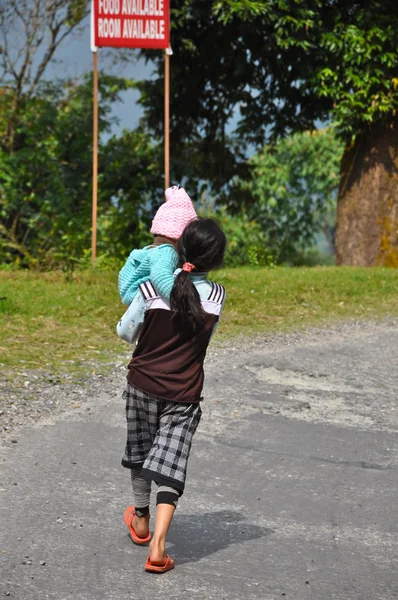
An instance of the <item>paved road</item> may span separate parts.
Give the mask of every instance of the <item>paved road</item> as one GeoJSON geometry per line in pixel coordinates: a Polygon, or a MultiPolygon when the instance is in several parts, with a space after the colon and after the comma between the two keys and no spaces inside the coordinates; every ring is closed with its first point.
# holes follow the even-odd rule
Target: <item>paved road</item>
{"type": "MultiPolygon", "coordinates": [[[[124,443],[124,420],[122,401],[105,393],[89,397],[81,407],[16,432],[1,447],[0,505],[1,511],[0,547],[1,553],[0,595],[26,600],[122,600],[126,599],[275,600],[388,600],[398,598],[398,534],[397,503],[398,481],[397,391],[398,387],[398,325],[388,324],[242,343],[224,349],[213,349],[209,356],[204,417],[194,443],[188,485],[172,526],[169,549],[176,561],[177,569],[163,576],[148,575],[142,569],[147,549],[133,546],[122,521],[123,510],[130,501],[129,475],[119,466],[124,443]]],[[[122,371],[114,385],[123,386],[122,371]]]]}

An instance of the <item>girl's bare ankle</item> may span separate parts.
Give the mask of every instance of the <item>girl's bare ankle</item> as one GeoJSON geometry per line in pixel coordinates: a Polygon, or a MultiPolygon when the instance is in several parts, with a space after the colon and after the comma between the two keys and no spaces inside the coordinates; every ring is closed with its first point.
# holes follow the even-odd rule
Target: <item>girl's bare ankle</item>
{"type": "Polygon", "coordinates": [[[150,544],[149,551],[150,559],[153,561],[160,561],[164,560],[165,552],[165,541],[153,540],[152,540],[150,544]]]}

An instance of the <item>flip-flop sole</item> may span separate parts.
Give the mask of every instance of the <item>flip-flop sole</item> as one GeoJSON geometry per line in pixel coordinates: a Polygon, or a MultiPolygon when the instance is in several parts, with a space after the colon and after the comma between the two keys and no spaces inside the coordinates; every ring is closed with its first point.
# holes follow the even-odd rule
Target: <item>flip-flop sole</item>
{"type": "Polygon", "coordinates": [[[132,541],[137,545],[144,545],[148,544],[151,538],[151,534],[149,530],[147,537],[142,537],[138,536],[135,530],[132,525],[132,520],[135,513],[135,508],[133,504],[125,510],[124,515],[124,521],[129,530],[131,537],[132,541]]]}
{"type": "Polygon", "coordinates": [[[153,573],[161,574],[166,572],[172,570],[175,566],[174,560],[172,559],[167,555],[166,556],[166,562],[162,565],[154,564],[150,562],[149,557],[148,558],[144,568],[145,568],[145,571],[153,573]]]}

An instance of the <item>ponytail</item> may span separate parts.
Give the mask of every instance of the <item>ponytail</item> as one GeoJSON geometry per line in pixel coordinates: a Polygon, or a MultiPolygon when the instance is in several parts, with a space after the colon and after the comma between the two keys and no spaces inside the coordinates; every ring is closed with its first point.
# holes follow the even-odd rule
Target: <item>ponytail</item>
{"type": "Polygon", "coordinates": [[[205,324],[206,316],[202,306],[200,296],[195,286],[191,280],[188,272],[182,270],[176,277],[170,298],[170,302],[172,310],[179,315],[185,325],[189,326],[195,331],[205,324]]]}
{"type": "Polygon", "coordinates": [[[170,299],[170,304],[172,309],[182,320],[184,324],[195,331],[204,326],[206,319],[206,314],[202,306],[200,296],[189,275],[192,270],[202,274],[221,266],[226,248],[226,238],[223,232],[213,220],[205,218],[198,218],[187,225],[177,244],[177,250],[182,271],[176,276],[170,299]]]}

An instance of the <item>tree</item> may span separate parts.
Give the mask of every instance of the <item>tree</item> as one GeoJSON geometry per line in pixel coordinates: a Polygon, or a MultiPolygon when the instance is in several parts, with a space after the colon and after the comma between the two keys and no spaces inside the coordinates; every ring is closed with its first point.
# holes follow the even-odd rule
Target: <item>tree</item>
{"type": "Polygon", "coordinates": [[[61,43],[74,31],[80,26],[83,20],[88,13],[89,0],[9,0],[0,6],[0,79],[7,84],[11,82],[17,93],[25,93],[29,96],[33,94],[61,43]]]}
{"type": "MultiPolygon", "coordinates": [[[[225,189],[234,171],[245,172],[241,160],[248,144],[262,145],[294,131],[314,129],[317,121],[331,118],[337,125],[337,132],[346,147],[341,165],[337,234],[337,260],[339,264],[398,264],[398,200],[397,185],[398,163],[397,109],[398,104],[398,13],[395,0],[353,2],[346,0],[232,0],[205,2],[198,0],[176,0],[172,13],[172,146],[174,150],[174,176],[179,178],[188,172],[199,179],[210,179],[217,191],[225,189]],[[236,115],[239,121],[232,135],[227,126],[236,115]]],[[[142,83],[142,101],[148,123],[154,133],[160,133],[162,62],[160,55],[154,59],[159,78],[142,83]]]]}
{"type": "MultiPolygon", "coordinates": [[[[89,0],[11,0],[0,7],[0,258],[2,262],[33,266],[72,265],[83,256],[90,246],[91,228],[92,128],[92,79],[89,75],[79,81],[61,79],[50,82],[45,78],[47,67],[55,57],[60,44],[81,27],[90,5],[89,0]]],[[[100,206],[98,248],[111,255],[125,254],[131,247],[145,239],[152,203],[158,203],[162,197],[158,150],[144,129],[109,137],[114,120],[110,115],[113,103],[120,99],[120,92],[133,86],[132,81],[100,74],[100,109],[99,132],[108,137],[100,139],[99,156],[99,202],[100,206]]]]}
{"type": "MultiPolygon", "coordinates": [[[[14,263],[26,266],[52,266],[61,264],[69,268],[90,249],[91,226],[92,129],[92,77],[87,75],[81,84],[50,84],[41,87],[41,92],[30,98],[22,97],[24,110],[20,112],[15,138],[14,152],[7,151],[7,144],[0,139],[0,258],[3,263],[14,263]]],[[[152,206],[162,198],[158,150],[152,145],[146,132],[138,130],[101,140],[99,148],[99,204],[100,208],[98,249],[114,256],[124,254],[144,237],[152,206]]],[[[131,87],[132,83],[125,79],[107,76],[103,72],[99,78],[100,108],[99,130],[101,134],[110,133],[112,122],[110,115],[113,103],[117,101],[121,90],[131,87]]],[[[4,121],[0,117],[0,132],[5,130],[4,121]]]]}
{"type": "Polygon", "coordinates": [[[139,128],[133,131],[123,131],[120,136],[112,136],[102,147],[100,153],[100,191],[99,204],[107,209],[99,216],[99,250],[109,256],[123,258],[135,247],[151,243],[153,238],[150,233],[150,224],[155,210],[164,200],[162,163],[163,159],[162,146],[153,143],[147,131],[139,128]]]}
{"type": "Polygon", "coordinates": [[[77,30],[88,13],[89,0],[10,0],[0,6],[0,80],[2,88],[2,95],[6,94],[10,101],[7,106],[8,118],[8,146],[10,151],[14,151],[14,137],[18,124],[18,115],[23,108],[20,103],[22,99],[27,100],[34,96],[38,88],[42,83],[47,67],[54,58],[56,52],[63,41],[73,32],[77,30]]]}
{"type": "MultiPolygon", "coordinates": [[[[88,0],[11,0],[0,7],[0,195],[0,246],[8,261],[18,256],[29,265],[40,259],[36,248],[32,254],[28,242],[34,232],[47,237],[46,244],[51,245],[48,228],[42,226],[41,220],[53,210],[48,203],[50,197],[57,198],[60,184],[60,169],[56,162],[59,141],[53,131],[57,119],[56,108],[65,109],[61,104],[57,108],[57,102],[61,100],[63,83],[58,82],[58,86],[50,84],[44,80],[45,72],[61,43],[79,27],[88,10],[88,0]]],[[[66,82],[67,92],[74,86],[71,82],[66,82]]],[[[40,246],[44,252],[45,244],[40,246]]]]}
{"type": "Polygon", "coordinates": [[[280,139],[275,144],[266,146],[250,159],[250,180],[236,180],[232,190],[231,201],[236,213],[243,204],[247,207],[247,215],[259,224],[267,239],[267,245],[278,260],[283,261],[312,246],[318,233],[322,230],[332,249],[334,244],[334,232],[329,223],[335,223],[335,214],[339,177],[339,165],[344,146],[335,136],[333,128],[324,130],[299,133],[280,139]]]}

